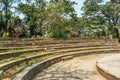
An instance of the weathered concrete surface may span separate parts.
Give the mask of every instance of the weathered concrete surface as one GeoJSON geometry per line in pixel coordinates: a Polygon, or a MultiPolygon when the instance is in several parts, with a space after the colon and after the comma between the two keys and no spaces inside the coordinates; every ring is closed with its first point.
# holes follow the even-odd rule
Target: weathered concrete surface
{"type": "Polygon", "coordinates": [[[102,58],[97,61],[97,66],[98,70],[103,76],[109,80],[120,80],[120,54],[115,54],[110,56],[104,57],[102,58]]]}
{"type": "Polygon", "coordinates": [[[104,56],[112,55],[110,54],[94,54],[96,55],[91,55],[78,57],[71,60],[66,61],[62,61],[53,65],[46,69],[42,72],[37,75],[36,76],[33,80],[107,80],[104,78],[97,72],[96,67],[95,65],[97,60],[104,56]]]}

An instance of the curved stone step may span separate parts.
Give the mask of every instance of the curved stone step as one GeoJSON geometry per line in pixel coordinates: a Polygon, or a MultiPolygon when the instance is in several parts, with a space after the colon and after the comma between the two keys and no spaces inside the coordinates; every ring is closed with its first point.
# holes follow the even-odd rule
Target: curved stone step
{"type": "Polygon", "coordinates": [[[97,61],[96,64],[98,70],[101,74],[102,75],[107,79],[110,80],[120,80],[120,71],[119,73],[120,69],[120,54],[118,54],[114,55],[116,54],[110,56],[104,57],[102,58],[97,61]]]}
{"type": "Polygon", "coordinates": [[[112,52],[116,52],[120,51],[120,50],[114,50],[116,49],[112,50],[106,50],[102,51],[98,50],[97,52],[93,51],[90,51],[86,52],[88,51],[80,53],[81,52],[79,52],[68,54],[67,54],[56,56],[55,57],[41,62],[36,64],[31,67],[26,68],[24,71],[17,75],[17,77],[13,80],[23,80],[23,79],[27,80],[31,80],[32,77],[33,79],[33,77],[44,69],[53,64],[62,60],[62,57],[71,56],[77,57],[80,56],[88,55],[93,54],[97,54],[98,52],[98,54],[102,53],[103,55],[103,53],[112,52]]]}
{"type": "MultiPolygon", "coordinates": [[[[6,53],[0,53],[0,60],[12,57],[13,55],[15,57],[20,55],[26,52],[34,52],[34,51],[44,51],[45,49],[48,49],[49,50],[49,49],[67,49],[68,48],[69,49],[69,48],[79,48],[79,47],[84,47],[79,44],[74,44],[74,45],[64,45],[63,43],[62,45],[57,45],[57,46],[56,45],[53,45],[53,46],[49,45],[49,47],[48,46],[47,47],[46,46],[42,46],[40,47],[39,46],[35,48],[38,48],[38,49],[30,49],[30,50],[29,49],[28,50],[21,50],[19,51],[19,50],[18,51],[14,51],[14,52],[6,52],[6,53]],[[39,49],[39,48],[41,48],[39,49]]],[[[89,46],[88,47],[94,46],[93,47],[97,47],[97,46],[100,47],[101,46],[102,47],[103,46],[104,49],[104,46],[103,45],[99,45],[99,46],[95,44],[95,46],[91,45],[89,46]]],[[[110,46],[105,46],[105,47],[110,47],[110,46]]],[[[31,48],[34,48],[34,47],[31,47],[31,48]]],[[[23,49],[24,47],[22,47],[23,49]]],[[[83,44],[82,44],[83,45],[83,44]]],[[[87,47],[87,46],[86,46],[87,47]]]]}
{"type": "MultiPolygon", "coordinates": [[[[78,42],[80,41],[76,42],[57,42],[53,41],[55,42],[45,42],[47,43],[41,42],[23,42],[13,43],[15,42],[7,43],[0,43],[0,47],[18,47],[31,46],[36,46],[47,45],[58,44],[62,43],[63,44],[72,44],[81,43],[90,44],[90,42],[89,43],[87,42],[78,42]]],[[[98,44],[103,44],[103,42],[91,42],[91,43],[95,44],[100,43],[98,44]]]]}
{"type": "MultiPolygon", "coordinates": [[[[27,62],[31,60],[36,58],[41,58],[41,57],[49,56],[49,55],[52,55],[53,56],[54,55],[54,56],[57,56],[57,55],[65,55],[65,54],[55,54],[58,53],[58,51],[55,52],[50,52],[45,54],[35,55],[36,56],[26,57],[26,58],[23,58],[18,60],[14,60],[15,61],[7,62],[7,63],[0,65],[0,68],[1,70],[4,70],[4,71],[12,67],[20,64],[24,62],[27,62]]],[[[77,52],[75,52],[76,51],[76,49],[71,50],[71,52],[68,50],[69,52],[67,53],[66,51],[63,50],[63,51],[59,51],[59,53],[61,52],[61,53],[64,53],[65,52],[65,53],[70,55],[71,54],[72,55],[73,54],[74,55],[74,54],[78,54],[81,53],[80,55],[84,55],[84,54],[91,54],[91,53],[95,53],[95,52],[97,53],[98,52],[99,53],[99,52],[105,52],[105,51],[102,51],[106,49],[101,49],[101,50],[99,50],[96,52],[96,50],[88,50],[88,51],[86,51],[85,52],[80,50],[80,51],[78,51],[79,49],[77,50],[77,52]],[[73,54],[73,53],[75,53],[73,54]]],[[[107,48],[106,50],[108,50],[107,48]]],[[[79,55],[76,55],[79,56],[79,55]]]]}
{"type": "Polygon", "coordinates": [[[0,50],[9,50],[22,49],[27,49],[36,48],[40,48],[40,46],[26,46],[24,47],[0,47],[0,50]]]}
{"type": "MultiPolygon", "coordinates": [[[[70,53],[71,52],[79,51],[79,52],[83,50],[92,50],[92,49],[95,49],[96,50],[96,49],[105,49],[105,47],[102,47],[102,48],[101,47],[97,47],[98,48],[90,47],[90,48],[74,48],[74,49],[68,49],[68,50],[65,49],[65,50],[62,49],[62,50],[58,50],[57,52],[56,50],[52,51],[52,52],[50,52],[49,51],[44,53],[44,54],[39,54],[31,57],[32,57],[28,58],[28,61],[29,59],[37,58],[37,56],[39,57],[46,56],[46,55],[53,55],[53,54],[62,55],[63,53],[66,53],[69,52],[70,53]]],[[[16,65],[19,64],[19,62],[23,62],[23,61],[27,60],[27,57],[25,59],[16,60],[9,62],[8,63],[4,62],[5,64],[2,65],[2,64],[0,65],[0,69],[6,69],[6,67],[8,68],[15,65],[16,64],[16,65]],[[12,65],[12,64],[14,64],[12,65]],[[11,65],[9,66],[9,65],[11,65]],[[7,66],[5,67],[5,66],[7,66]],[[17,62],[18,62],[18,63],[17,62]]],[[[40,53],[38,52],[38,53],[40,53]]],[[[31,53],[32,54],[32,53],[31,53]]],[[[34,55],[34,54],[33,54],[34,55]]],[[[18,59],[18,58],[17,59],[18,59]]]]}
{"type": "MultiPolygon", "coordinates": [[[[18,56],[15,56],[15,55],[18,55],[18,53],[19,53],[19,55],[22,55],[25,54],[26,57],[29,56],[29,55],[32,56],[32,55],[38,55],[38,54],[48,53],[48,54],[56,53],[56,54],[62,54],[67,52],[84,51],[84,50],[96,50],[96,49],[114,49],[111,46],[101,46],[101,47],[84,47],[84,48],[80,48],[78,46],[74,46],[74,47],[68,47],[67,48],[63,46],[63,47],[60,48],[60,47],[54,47],[54,49],[47,49],[46,50],[44,48],[41,48],[41,50],[39,48],[38,51],[40,50],[41,52],[39,53],[39,52],[37,52],[38,54],[35,53],[33,54],[32,53],[29,53],[29,54],[25,54],[25,52],[26,50],[25,51],[23,50],[23,52],[22,51],[12,52],[12,53],[9,53],[9,54],[11,54],[11,57],[9,56],[9,58],[7,58],[8,59],[14,57],[14,58],[18,56]],[[12,54],[15,53],[13,57],[12,54]],[[21,54],[19,52],[21,52],[21,54]],[[43,52],[43,51],[45,51],[43,52]]],[[[5,59],[6,58],[6,54],[4,54],[5,55],[5,57],[2,56],[3,59],[5,59]]],[[[34,52],[34,50],[31,51],[31,50],[29,51],[29,50],[27,50],[28,52],[34,52]]],[[[35,52],[37,49],[35,49],[35,52]]],[[[8,54],[8,53],[7,53],[8,54]]],[[[18,59],[18,58],[17,59],[18,59]]],[[[13,60],[14,60],[14,59],[13,60]]]]}
{"type": "Polygon", "coordinates": [[[29,52],[30,52],[43,51],[45,49],[43,48],[39,49],[35,49],[23,50],[16,51],[12,52],[0,53],[0,60],[2,60],[7,58],[16,57],[24,53],[29,52]]]}
{"type": "MultiPolygon", "coordinates": [[[[5,64],[1,64],[1,69],[5,70],[8,69],[13,66],[21,63],[25,61],[29,61],[33,59],[38,58],[45,56],[50,55],[58,56],[68,54],[71,56],[75,57],[81,55],[81,56],[85,54],[90,55],[88,54],[97,53],[102,53],[100,52],[106,53],[112,51],[110,52],[118,52],[120,51],[116,49],[116,51],[115,50],[113,46],[113,48],[109,46],[117,45],[115,43],[114,45],[114,40],[110,41],[113,43],[108,44],[104,43],[106,42],[104,38],[81,38],[83,39],[79,38],[73,38],[65,40],[59,39],[61,40],[55,39],[51,39],[47,38],[49,39],[37,38],[39,39],[34,38],[30,39],[32,38],[12,38],[4,39],[6,38],[2,39],[0,37],[0,44],[2,47],[0,48],[9,47],[13,46],[14,48],[17,47],[22,47],[20,46],[25,47],[25,46],[28,47],[32,47],[36,45],[40,46],[38,48],[40,49],[34,49],[24,50],[22,53],[22,50],[13,52],[3,53],[0,54],[1,60],[8,58],[16,57],[24,54],[27,52],[31,52],[29,56],[29,53],[26,58],[19,58],[19,60],[14,60],[7,62],[7,60],[5,64]],[[41,54],[39,54],[35,51],[41,51],[41,52],[45,51],[47,53],[41,54]],[[36,52],[36,53],[33,57],[31,54],[32,52],[36,52]],[[102,47],[103,46],[105,47],[102,47]],[[102,51],[103,50],[105,51],[102,51]]],[[[66,57],[65,59],[67,59],[66,57]]]]}
{"type": "Polygon", "coordinates": [[[37,74],[33,80],[45,80],[43,79],[50,80],[54,79],[57,80],[106,80],[105,78],[100,75],[97,71],[95,66],[96,62],[96,60],[97,60],[102,57],[105,56],[111,55],[113,53],[108,54],[110,53],[106,54],[98,54],[90,55],[80,56],[67,61],[62,61],[52,65],[46,69],[42,71],[43,72],[37,74]]]}
{"type": "Polygon", "coordinates": [[[4,48],[0,48],[0,54],[11,53],[11,52],[22,51],[27,50],[41,48],[37,46],[33,46],[35,47],[32,46],[30,47],[16,47],[4,48]]]}
{"type": "MultiPolygon", "coordinates": [[[[21,46],[25,45],[23,46],[28,45],[32,46],[34,42],[34,45],[42,45],[49,44],[47,45],[52,44],[56,44],[63,43],[63,44],[67,43],[71,44],[74,43],[72,44],[77,43],[89,43],[87,42],[95,43],[96,42],[101,43],[105,43],[105,40],[103,39],[97,39],[97,41],[95,37],[95,39],[91,38],[93,39],[86,39],[88,38],[80,39],[81,38],[76,39],[78,38],[74,39],[75,38],[65,40],[51,39],[42,39],[38,38],[40,39],[34,39],[36,38],[32,39],[27,38],[29,39],[24,38],[26,39],[22,38],[20,39],[18,38],[14,39],[10,38],[10,39],[10,41],[6,42],[8,41],[4,41],[7,40],[9,40],[9,39],[6,39],[4,40],[4,38],[2,43],[1,41],[0,42],[1,46],[11,46],[9,45],[14,46],[21,46]]],[[[3,40],[1,38],[0,40],[3,40]]],[[[115,39],[111,40],[114,41],[114,40],[115,39]]]]}

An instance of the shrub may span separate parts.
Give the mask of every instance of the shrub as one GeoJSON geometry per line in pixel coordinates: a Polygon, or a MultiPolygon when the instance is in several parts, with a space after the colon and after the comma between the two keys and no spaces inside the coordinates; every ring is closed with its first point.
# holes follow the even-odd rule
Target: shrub
{"type": "Polygon", "coordinates": [[[63,32],[54,31],[54,32],[49,33],[48,37],[49,36],[51,38],[61,38],[65,39],[68,38],[67,34],[66,34],[63,32]]]}
{"type": "Polygon", "coordinates": [[[2,36],[2,38],[5,38],[9,37],[9,33],[8,32],[4,32],[2,36]]]}

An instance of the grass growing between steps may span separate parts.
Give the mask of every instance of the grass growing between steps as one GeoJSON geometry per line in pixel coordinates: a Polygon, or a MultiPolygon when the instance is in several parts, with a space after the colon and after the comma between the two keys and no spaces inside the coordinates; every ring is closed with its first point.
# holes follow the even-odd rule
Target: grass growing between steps
{"type": "Polygon", "coordinates": [[[17,56],[19,57],[14,57],[1,60],[0,59],[0,64],[1,64],[15,60],[16,60],[28,57],[40,54],[44,54],[44,52],[40,53],[42,52],[37,51],[35,52],[31,52],[33,53],[28,52],[22,53],[24,54],[17,56]]]}
{"type": "Polygon", "coordinates": [[[22,50],[27,50],[25,49],[7,49],[5,50],[0,50],[0,53],[10,52],[22,50]]]}
{"type": "MultiPolygon", "coordinates": [[[[7,70],[3,73],[3,77],[5,79],[7,78],[8,80],[12,80],[19,72],[26,68],[26,67],[31,66],[33,64],[47,59],[53,57],[53,56],[55,57],[55,56],[57,56],[57,55],[61,55],[61,54],[54,54],[54,55],[45,56],[40,58],[36,58],[29,61],[28,62],[24,62],[24,63],[19,64],[20,65],[15,66],[7,70]],[[9,78],[9,79],[8,78],[9,78]]],[[[65,54],[72,54],[73,52],[70,53],[70,52],[64,52],[65,54]]],[[[64,54],[63,54],[64,55],[64,54]]]]}
{"type": "MultiPolygon", "coordinates": [[[[47,59],[50,58],[57,56],[58,56],[58,54],[54,54],[54,55],[45,56],[40,58],[36,58],[29,61],[24,62],[7,70],[3,73],[3,80],[8,79],[6,80],[11,80],[20,72],[26,68],[36,63],[47,59]]],[[[71,53],[67,52],[69,53],[64,53],[67,54],[73,54],[73,52],[71,53]]],[[[94,56],[96,55],[92,54],[90,54],[94,56]]],[[[76,51],[75,53],[77,53],[76,51]]],[[[103,54],[102,52],[101,54],[103,54]]],[[[112,52],[111,54],[113,54],[112,52]]],[[[84,57],[83,59],[85,59],[84,57]]],[[[110,53],[109,52],[109,54],[110,54],[110,53]]],[[[59,55],[60,55],[60,54],[59,53],[59,55]]],[[[63,55],[64,55],[64,54],[63,53],[63,55]]]]}
{"type": "MultiPolygon", "coordinates": [[[[11,68],[5,71],[3,74],[3,76],[4,78],[9,78],[9,80],[11,80],[12,78],[14,78],[17,73],[18,73],[27,67],[35,63],[40,62],[41,61],[57,55],[64,55],[65,54],[81,53],[81,52],[85,52],[80,50],[80,51],[79,50],[73,52],[73,51],[70,52],[69,50],[67,53],[66,51],[62,50],[61,51],[58,51],[58,54],[57,51],[55,51],[55,54],[52,54],[48,56],[48,55],[47,56],[41,57],[40,58],[36,58],[24,63],[22,63],[16,66],[14,66],[11,68]],[[63,52],[62,52],[63,51],[63,52]]],[[[18,57],[16,57],[16,60],[21,58],[20,57],[22,58],[27,58],[28,56],[34,56],[38,54],[45,54],[46,52],[44,51],[44,52],[36,52],[34,53],[33,52],[29,54],[29,53],[24,54],[18,57]]],[[[89,51],[95,51],[95,50],[89,50],[89,51],[87,51],[88,53],[89,51]]],[[[13,58],[11,60],[13,59],[13,58]]],[[[48,52],[49,52],[49,51],[48,52]]],[[[52,51],[51,51],[52,52],[52,51]]],[[[86,51],[85,51],[86,52],[86,51]]],[[[8,61],[9,61],[9,60],[8,61]]]]}
{"type": "MultiPolygon", "coordinates": [[[[30,48],[26,49],[28,48],[19,48],[13,49],[15,48],[12,49],[0,50],[0,53],[4,53],[11,52],[15,52],[19,51],[30,50],[30,48]]],[[[36,48],[31,48],[34,49],[38,49],[36,48]]]]}
{"type": "Polygon", "coordinates": [[[0,48],[0,53],[9,52],[14,52],[24,50],[37,49],[42,48],[39,46],[30,46],[26,47],[12,47],[0,48]]]}
{"type": "Polygon", "coordinates": [[[53,57],[53,55],[49,55],[51,56],[47,56],[40,58],[33,59],[27,62],[22,63],[9,69],[4,72],[3,73],[3,80],[7,79],[8,80],[12,80],[17,74],[18,73],[25,69],[26,67],[30,66],[35,63],[42,61],[49,58],[53,57]]]}
{"type": "MultiPolygon", "coordinates": [[[[17,56],[19,57],[14,57],[6,59],[1,60],[0,63],[0,64],[4,64],[4,63],[16,60],[20,59],[24,59],[30,57],[38,55],[43,55],[48,54],[52,55],[50,54],[59,54],[57,55],[62,54],[64,54],[65,52],[65,54],[73,52],[77,52],[77,51],[81,52],[85,50],[87,50],[91,51],[92,50],[89,50],[93,48],[88,49],[80,48],[75,48],[66,50],[65,49],[63,50],[59,50],[53,49],[46,51],[40,51],[42,52],[37,51],[30,53],[32,52],[26,52],[21,55],[17,56]],[[82,49],[83,49],[83,50],[82,51],[82,49]]],[[[93,49],[92,51],[94,51],[93,49]]],[[[103,50],[104,50],[104,49],[103,48],[103,50]]]]}
{"type": "Polygon", "coordinates": [[[51,52],[56,50],[54,49],[49,49],[51,50],[44,51],[40,51],[28,52],[22,52],[24,53],[16,57],[7,58],[7,59],[0,60],[0,64],[2,64],[12,61],[25,58],[30,57],[37,55],[43,55],[47,53],[53,53],[51,52]]]}

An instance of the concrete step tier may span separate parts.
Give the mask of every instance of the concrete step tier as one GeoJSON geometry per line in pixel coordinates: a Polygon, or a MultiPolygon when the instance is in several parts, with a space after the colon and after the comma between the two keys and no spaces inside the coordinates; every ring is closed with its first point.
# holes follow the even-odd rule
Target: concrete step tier
{"type": "Polygon", "coordinates": [[[105,50],[101,51],[97,50],[99,51],[88,51],[87,53],[87,51],[80,53],[78,52],[69,54],[59,55],[49,59],[45,60],[42,61],[35,64],[31,66],[30,66],[17,75],[13,80],[32,80],[37,74],[41,72],[48,67],[58,62],[63,61],[63,57],[64,59],[64,60],[69,58],[66,58],[70,56],[70,58],[75,57],[87,55],[97,54],[101,54],[106,53],[106,54],[112,52],[110,53],[115,53],[115,52],[119,54],[119,52],[120,50],[105,50]]]}
{"type": "MultiPolygon", "coordinates": [[[[2,39],[0,37],[0,50],[2,51],[6,50],[6,52],[4,53],[0,53],[0,59],[1,61],[5,61],[4,63],[0,64],[0,75],[2,75],[6,70],[10,69],[15,66],[19,65],[25,62],[26,62],[26,64],[30,61],[37,59],[40,59],[37,64],[38,65],[34,64],[35,66],[30,67],[26,68],[29,70],[24,69],[26,70],[22,72],[21,71],[20,76],[16,76],[15,80],[31,80],[35,75],[36,74],[44,69],[53,64],[60,61],[63,61],[71,59],[75,57],[87,55],[97,54],[106,53],[104,54],[111,53],[119,53],[120,51],[119,47],[117,45],[117,40],[106,41],[104,38],[81,38],[83,39],[77,38],[73,38],[65,40],[51,39],[47,39],[37,38],[39,39],[31,38],[33,39],[29,38],[23,39],[25,38],[17,39],[19,38],[13,39],[14,38],[2,39]],[[17,58],[18,57],[25,54],[27,56],[23,57],[17,58]],[[7,59],[12,59],[9,61],[7,61],[7,59]],[[7,51],[12,50],[9,52],[7,51]],[[47,58],[42,58],[45,57],[47,58]],[[17,49],[19,50],[16,50],[17,49]],[[25,49],[27,50],[24,50],[25,49]],[[13,59],[14,58],[16,59],[13,59]],[[51,59],[48,59],[49,58],[51,59]],[[36,72],[37,70],[37,73],[36,72]],[[24,72],[26,73],[23,73],[24,72]],[[22,73],[22,76],[21,74],[22,73]]],[[[0,80],[1,80],[1,77],[3,76],[0,76],[0,80]]],[[[13,74],[14,75],[17,73],[13,74]]]]}
{"type": "Polygon", "coordinates": [[[56,46],[49,47],[45,48],[47,47],[43,48],[39,48],[39,47],[35,49],[19,50],[15,51],[17,50],[14,51],[2,53],[0,53],[0,60],[6,59],[7,58],[16,57],[22,55],[26,53],[30,53],[31,54],[33,52],[38,52],[38,51],[40,52],[45,51],[43,52],[48,51],[50,52],[51,49],[53,51],[51,52],[57,51],[57,53],[63,51],[67,51],[65,52],[69,51],[70,52],[74,50],[74,51],[87,50],[94,49],[92,50],[97,49],[112,49],[113,48],[114,50],[114,47],[108,46],[100,46],[96,47],[98,46],[93,47],[95,46],[91,47],[92,46],[88,47],[81,47],[81,45],[75,45],[71,46],[60,46],[54,47],[56,46]]]}
{"type": "Polygon", "coordinates": [[[120,80],[120,54],[114,54],[111,56],[104,57],[100,59],[96,62],[96,64],[98,72],[101,72],[99,73],[103,76],[108,80],[120,80]]]}
{"type": "MultiPolygon", "coordinates": [[[[101,50],[88,50],[88,51],[80,51],[80,52],[77,51],[77,52],[71,52],[71,53],[69,52],[68,54],[59,54],[59,55],[67,55],[67,56],[73,56],[73,57],[84,56],[84,55],[90,55],[90,54],[99,54],[102,53],[103,54],[103,53],[106,53],[106,54],[110,52],[114,52],[115,53],[115,52],[117,53],[120,52],[120,50],[111,49],[111,50],[110,49],[103,49],[103,50],[101,49],[101,50]]],[[[36,55],[37,56],[27,57],[27,58],[24,58],[19,60],[12,61],[2,65],[1,65],[1,70],[4,70],[5,71],[6,69],[13,67],[13,66],[17,65],[23,62],[29,61],[36,58],[41,58],[41,57],[44,57],[49,55],[52,55],[57,53],[53,53],[51,54],[51,53],[49,53],[45,55],[44,53],[43,55],[36,55]]],[[[54,55],[54,56],[58,56],[58,55],[54,55]]],[[[65,56],[66,57],[66,56],[65,56]]],[[[67,58],[66,58],[67,59],[67,58]]],[[[63,60],[63,59],[62,59],[63,60]]],[[[64,60],[65,60],[65,59],[64,60]]]]}
{"type": "Polygon", "coordinates": [[[10,38],[10,42],[9,39],[6,39],[6,40],[0,38],[0,40],[4,40],[2,41],[0,41],[0,46],[3,47],[16,47],[20,46],[18,47],[29,46],[33,46],[38,45],[39,46],[43,45],[58,44],[63,43],[63,44],[67,43],[71,44],[72,43],[85,43],[92,42],[105,43],[109,43],[110,42],[112,44],[116,44],[117,40],[116,39],[110,40],[112,41],[107,41],[104,39],[97,39],[97,40],[93,38],[94,39],[86,39],[88,38],[84,39],[78,39],[80,38],[76,39],[77,38],[73,39],[62,40],[54,39],[15,39],[11,40],[10,38]],[[8,40],[9,41],[5,41],[7,40],[8,40]]]}

